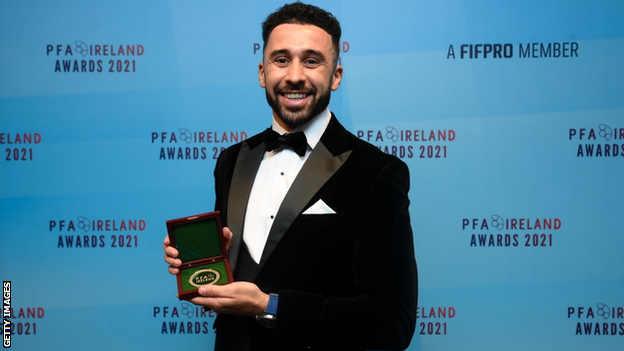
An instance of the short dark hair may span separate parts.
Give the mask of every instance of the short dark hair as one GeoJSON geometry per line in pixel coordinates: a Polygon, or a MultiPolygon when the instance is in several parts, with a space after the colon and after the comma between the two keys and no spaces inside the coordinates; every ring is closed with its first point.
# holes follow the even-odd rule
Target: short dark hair
{"type": "Polygon", "coordinates": [[[331,36],[332,40],[333,48],[335,52],[334,63],[337,62],[339,54],[339,45],[341,34],[341,29],[339,21],[330,13],[314,5],[304,4],[300,2],[296,2],[291,4],[286,4],[273,13],[268,16],[262,25],[262,35],[264,44],[264,48],[266,48],[270,35],[274,28],[282,24],[295,24],[314,25],[324,30],[331,36]]]}

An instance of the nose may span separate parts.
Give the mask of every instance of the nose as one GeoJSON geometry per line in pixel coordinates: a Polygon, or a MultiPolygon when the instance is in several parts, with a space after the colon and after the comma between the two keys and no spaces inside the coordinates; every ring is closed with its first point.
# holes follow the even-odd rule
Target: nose
{"type": "Polygon", "coordinates": [[[297,85],[302,83],[306,81],[306,77],[305,70],[301,62],[297,60],[291,63],[288,68],[287,76],[285,80],[293,85],[297,85]]]}

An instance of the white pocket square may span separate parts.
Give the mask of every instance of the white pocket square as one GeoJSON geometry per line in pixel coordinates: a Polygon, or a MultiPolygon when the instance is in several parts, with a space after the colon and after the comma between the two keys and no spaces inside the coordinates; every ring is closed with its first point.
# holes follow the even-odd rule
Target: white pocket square
{"type": "Polygon", "coordinates": [[[322,200],[318,200],[315,204],[311,206],[301,214],[305,215],[309,215],[328,214],[335,214],[337,213],[322,200]]]}

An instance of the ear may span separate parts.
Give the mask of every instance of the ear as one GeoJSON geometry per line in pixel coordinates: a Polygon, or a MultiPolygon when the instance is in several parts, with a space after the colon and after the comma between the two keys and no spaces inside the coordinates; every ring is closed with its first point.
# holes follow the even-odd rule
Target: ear
{"type": "Polygon", "coordinates": [[[341,65],[337,65],[334,71],[333,75],[333,79],[331,85],[331,89],[332,91],[336,91],[339,87],[341,83],[343,75],[343,69],[341,65]]]}
{"type": "Polygon", "coordinates": [[[266,81],[265,76],[264,65],[262,61],[260,64],[259,62],[259,69],[258,67],[259,73],[258,71],[259,77],[259,82],[262,88],[266,88],[266,81]]]}

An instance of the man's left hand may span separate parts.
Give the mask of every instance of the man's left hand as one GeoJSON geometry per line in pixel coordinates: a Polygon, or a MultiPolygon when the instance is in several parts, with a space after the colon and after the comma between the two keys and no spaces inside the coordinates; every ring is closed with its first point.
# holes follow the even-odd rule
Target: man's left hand
{"type": "Polygon", "coordinates": [[[189,300],[195,304],[207,307],[218,313],[232,314],[253,316],[264,312],[268,303],[269,295],[261,291],[255,284],[247,282],[235,282],[225,285],[210,285],[202,286],[198,291],[201,296],[189,300]]]}

